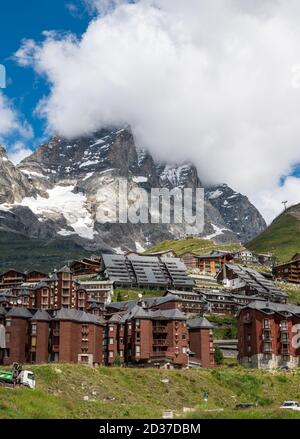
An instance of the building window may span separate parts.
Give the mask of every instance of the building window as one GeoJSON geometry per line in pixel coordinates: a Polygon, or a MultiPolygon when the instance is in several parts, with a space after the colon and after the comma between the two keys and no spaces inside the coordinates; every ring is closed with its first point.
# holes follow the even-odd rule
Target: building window
{"type": "Polygon", "coordinates": [[[113,345],[114,343],[114,338],[110,337],[109,340],[109,345],[113,345]]]}
{"type": "Polygon", "coordinates": [[[37,340],[36,337],[32,337],[31,341],[31,345],[34,349],[35,348],[37,343],[36,344],[37,340]]]}
{"type": "Polygon", "coordinates": [[[282,321],[281,320],[280,327],[282,330],[287,330],[288,328],[288,324],[286,320],[282,321]]]}
{"type": "Polygon", "coordinates": [[[109,326],[109,331],[112,332],[114,331],[114,326],[112,325],[109,326]]]}
{"type": "Polygon", "coordinates": [[[114,354],[113,351],[109,351],[109,357],[112,358],[113,358],[114,354]]]}
{"type": "Polygon", "coordinates": [[[187,353],[187,348],[185,347],[182,348],[182,353],[185,354],[187,353]]]}
{"type": "Polygon", "coordinates": [[[7,319],[6,322],[6,327],[10,327],[11,325],[11,319],[7,319]]]}
{"type": "Polygon", "coordinates": [[[264,319],[263,324],[264,329],[270,329],[270,320],[268,319],[264,319]]]}
{"type": "Polygon", "coordinates": [[[31,326],[31,333],[32,335],[36,335],[37,327],[37,326],[34,322],[31,326]]]}
{"type": "Polygon", "coordinates": [[[139,355],[140,353],[140,347],[138,344],[135,349],[136,353],[136,355],[139,355]]]}

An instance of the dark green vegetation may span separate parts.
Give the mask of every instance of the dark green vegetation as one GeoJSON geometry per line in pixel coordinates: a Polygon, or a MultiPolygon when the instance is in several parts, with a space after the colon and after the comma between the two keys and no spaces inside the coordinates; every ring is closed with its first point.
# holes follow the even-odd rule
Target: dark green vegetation
{"type": "Polygon", "coordinates": [[[288,209],[276,218],[268,228],[261,234],[247,245],[249,249],[260,253],[269,252],[273,253],[279,262],[289,261],[294,254],[299,251],[300,247],[300,204],[288,209]]]}
{"type": "Polygon", "coordinates": [[[22,235],[0,231],[0,273],[11,268],[22,271],[35,269],[47,272],[51,271],[55,268],[59,268],[68,262],[78,258],[90,255],[84,248],[69,239],[63,238],[51,240],[30,239],[22,235]]]}
{"type": "Polygon", "coordinates": [[[235,317],[231,316],[226,316],[208,315],[207,318],[210,322],[214,324],[214,328],[213,331],[214,335],[214,339],[221,340],[235,339],[237,336],[237,320],[235,317]]]}
{"type": "Polygon", "coordinates": [[[289,294],[288,295],[289,297],[288,302],[300,305],[300,285],[291,283],[277,282],[277,287],[278,287],[283,291],[284,291],[289,294]]]}
{"type": "Polygon", "coordinates": [[[8,389],[0,387],[0,418],[152,418],[160,418],[164,410],[173,410],[177,416],[183,417],[183,406],[197,411],[189,416],[200,418],[231,417],[254,417],[259,418],[300,417],[300,413],[279,410],[279,405],[286,399],[300,400],[300,372],[288,373],[281,372],[269,373],[256,370],[248,370],[240,368],[219,368],[215,370],[177,370],[137,369],[113,367],[109,368],[91,368],[82,365],[53,364],[30,367],[37,376],[37,386],[36,390],[24,389],[8,389]],[[254,403],[258,406],[253,410],[233,410],[237,403],[254,403]],[[209,395],[208,403],[203,403],[203,394],[207,391],[209,395]],[[169,383],[164,383],[160,380],[169,378],[169,383]]]}
{"type": "Polygon", "coordinates": [[[154,246],[146,251],[145,253],[160,251],[168,250],[172,249],[178,256],[186,252],[192,252],[200,254],[208,252],[213,250],[236,251],[240,249],[240,244],[217,244],[210,240],[194,238],[188,238],[181,240],[170,240],[164,241],[154,246]]]}

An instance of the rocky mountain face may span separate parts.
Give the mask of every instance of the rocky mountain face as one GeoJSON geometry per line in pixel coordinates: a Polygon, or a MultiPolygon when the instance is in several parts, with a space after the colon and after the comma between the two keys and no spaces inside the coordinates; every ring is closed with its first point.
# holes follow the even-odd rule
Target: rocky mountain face
{"type": "MultiPolygon", "coordinates": [[[[117,251],[129,248],[141,250],[162,240],[178,238],[191,234],[207,238],[219,242],[244,242],[253,238],[265,229],[266,224],[257,210],[246,197],[235,192],[225,184],[217,186],[205,188],[205,226],[203,231],[196,225],[192,228],[184,222],[180,224],[175,221],[164,224],[150,223],[114,222],[116,207],[120,213],[124,208],[123,199],[117,200],[118,189],[126,183],[128,190],[143,188],[149,195],[151,188],[165,188],[173,190],[176,195],[178,189],[203,187],[194,165],[186,164],[175,166],[156,162],[148,152],[138,147],[129,128],[121,129],[104,129],[88,137],[71,141],[54,135],[48,143],[41,146],[31,155],[15,166],[7,159],[4,148],[0,148],[0,230],[19,233],[32,238],[49,239],[59,237],[68,237],[88,250],[113,249],[117,251]]],[[[137,203],[139,195],[131,195],[129,207],[137,203]]],[[[153,211],[153,218],[158,213],[153,211]]]]}

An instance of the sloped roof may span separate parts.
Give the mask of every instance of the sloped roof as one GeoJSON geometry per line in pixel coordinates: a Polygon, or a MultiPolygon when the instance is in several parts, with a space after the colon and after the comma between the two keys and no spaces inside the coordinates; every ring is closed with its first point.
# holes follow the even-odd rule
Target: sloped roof
{"type": "Polygon", "coordinates": [[[177,320],[186,320],[186,316],[184,313],[177,309],[170,309],[166,310],[161,310],[153,311],[153,318],[158,319],[177,320]]]}
{"type": "Polygon", "coordinates": [[[49,315],[47,311],[43,310],[37,310],[35,314],[32,316],[32,320],[43,321],[49,321],[51,320],[51,316],[49,315]]]}
{"type": "Polygon", "coordinates": [[[200,318],[196,318],[188,320],[187,323],[188,327],[192,329],[201,328],[206,329],[210,329],[214,328],[214,325],[208,321],[205,317],[198,317],[200,318]]]}
{"type": "Polygon", "coordinates": [[[80,322],[85,323],[90,323],[101,324],[105,321],[100,317],[90,313],[87,313],[83,311],[75,309],[61,308],[57,313],[53,319],[54,320],[64,320],[80,322]]]}
{"type": "Polygon", "coordinates": [[[6,316],[8,317],[25,318],[30,318],[33,316],[27,308],[19,307],[14,307],[16,308],[11,308],[8,312],[6,316]]]}
{"type": "Polygon", "coordinates": [[[64,266],[60,269],[57,271],[60,273],[69,273],[71,272],[70,268],[66,265],[64,266]]]}
{"type": "Polygon", "coordinates": [[[224,264],[223,269],[224,271],[224,267],[228,267],[231,270],[241,279],[249,286],[257,290],[259,294],[264,294],[268,293],[271,296],[288,297],[288,294],[284,292],[277,288],[273,282],[267,279],[260,273],[250,268],[246,267],[242,267],[236,264],[224,264]]]}
{"type": "Polygon", "coordinates": [[[241,308],[241,310],[244,309],[252,309],[260,311],[265,313],[268,314],[276,312],[277,313],[287,313],[291,314],[300,315],[300,306],[295,305],[291,304],[285,304],[270,302],[252,301],[254,302],[251,302],[247,305],[241,308]]]}

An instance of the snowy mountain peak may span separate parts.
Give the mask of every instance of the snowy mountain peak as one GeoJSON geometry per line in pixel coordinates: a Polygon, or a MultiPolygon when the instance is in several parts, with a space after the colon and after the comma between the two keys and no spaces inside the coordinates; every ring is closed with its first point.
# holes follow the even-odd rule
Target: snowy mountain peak
{"type": "MultiPolygon", "coordinates": [[[[67,237],[94,251],[105,248],[144,248],[162,240],[185,236],[186,231],[185,224],[112,224],[101,220],[112,210],[117,184],[120,179],[127,180],[129,187],[142,187],[148,191],[152,188],[164,187],[168,188],[201,187],[201,182],[195,167],[187,163],[175,165],[155,162],[150,153],[136,146],[131,130],[127,128],[107,128],[85,137],[69,140],[56,135],[51,138],[49,142],[42,145],[30,156],[25,158],[16,168],[6,157],[4,148],[0,149],[0,184],[0,204],[1,214],[0,229],[24,233],[28,237],[67,237]]],[[[254,237],[266,227],[264,221],[259,213],[246,197],[234,191],[225,184],[206,187],[205,214],[205,227],[201,236],[221,242],[244,241],[254,237]]]]}

